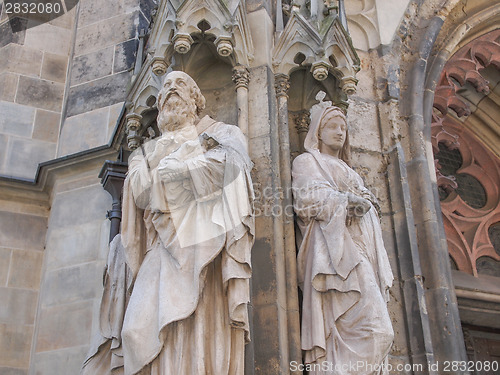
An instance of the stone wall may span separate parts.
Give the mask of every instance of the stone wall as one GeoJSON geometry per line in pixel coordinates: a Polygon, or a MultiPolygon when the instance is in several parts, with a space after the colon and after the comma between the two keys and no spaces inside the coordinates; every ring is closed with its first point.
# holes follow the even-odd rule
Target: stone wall
{"type": "Polygon", "coordinates": [[[75,7],[66,14],[45,24],[19,31],[28,25],[28,21],[18,18],[9,21],[4,13],[0,19],[0,141],[2,145],[0,149],[0,175],[33,180],[39,163],[55,158],[64,99],[67,67],[72,44],[72,38],[75,19],[75,7]]]}
{"type": "Polygon", "coordinates": [[[0,311],[0,373],[7,375],[27,375],[30,364],[30,355],[33,348],[32,342],[35,329],[35,321],[44,253],[44,241],[47,228],[48,214],[48,207],[30,204],[16,203],[1,199],[0,204],[0,297],[2,304],[0,311]]]}
{"type": "Polygon", "coordinates": [[[135,63],[140,34],[147,31],[154,0],[124,0],[103,2],[99,0],[81,0],[73,49],[68,76],[67,100],[64,115],[65,120],[62,127],[60,143],[57,155],[63,156],[107,144],[114,130],[129,88],[135,63]]]}
{"type": "Polygon", "coordinates": [[[106,210],[111,204],[111,197],[103,189],[97,176],[100,169],[89,169],[81,170],[76,167],[71,176],[59,179],[53,190],[47,236],[38,310],[34,335],[34,345],[30,374],[36,375],[77,374],[85,358],[91,339],[97,331],[98,318],[96,319],[100,302],[104,267],[107,256],[107,246],[109,235],[109,222],[105,217],[106,210]]]}

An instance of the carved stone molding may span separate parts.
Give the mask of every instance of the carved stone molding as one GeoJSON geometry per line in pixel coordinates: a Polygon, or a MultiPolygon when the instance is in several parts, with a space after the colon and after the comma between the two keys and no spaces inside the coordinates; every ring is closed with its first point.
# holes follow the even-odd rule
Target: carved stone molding
{"type": "Polygon", "coordinates": [[[138,114],[134,113],[129,113],[126,117],[127,124],[126,126],[127,138],[127,142],[129,149],[133,150],[140,146],[142,142],[142,138],[139,133],[142,127],[141,120],[142,120],[142,116],[138,114]]]}
{"type": "Polygon", "coordinates": [[[368,50],[376,47],[381,43],[377,14],[376,0],[351,0],[346,2],[346,15],[348,22],[351,36],[352,36],[354,45],[361,50],[368,50]]]}
{"type": "Polygon", "coordinates": [[[276,96],[279,97],[284,97],[288,98],[288,91],[290,87],[290,80],[288,75],[284,74],[276,74],[275,77],[275,84],[276,96]]]}
{"type": "Polygon", "coordinates": [[[240,87],[244,87],[248,89],[249,79],[249,73],[248,68],[244,67],[246,66],[239,65],[233,68],[233,72],[232,79],[235,84],[237,89],[240,87]]]}
{"type": "Polygon", "coordinates": [[[469,106],[459,93],[459,90],[468,83],[477,91],[486,95],[490,93],[488,82],[482,75],[482,70],[490,65],[500,69],[500,30],[497,30],[472,41],[455,53],[447,63],[444,68],[440,79],[435,91],[434,102],[434,107],[444,115],[451,109],[456,113],[458,117],[469,116],[471,113],[469,106]]]}
{"type": "Polygon", "coordinates": [[[295,122],[295,126],[299,135],[302,133],[307,133],[309,129],[310,119],[310,115],[309,111],[305,110],[303,111],[302,111],[296,115],[294,120],[295,122]]]}

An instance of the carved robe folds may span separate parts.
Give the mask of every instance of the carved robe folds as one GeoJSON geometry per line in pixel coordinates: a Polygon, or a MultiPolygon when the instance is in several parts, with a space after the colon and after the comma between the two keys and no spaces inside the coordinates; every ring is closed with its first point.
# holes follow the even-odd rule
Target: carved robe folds
{"type": "Polygon", "coordinates": [[[127,264],[134,279],[133,289],[126,310],[121,333],[125,375],[140,374],[156,375],[179,374],[244,374],[244,346],[249,337],[247,306],[249,299],[249,280],[251,276],[250,254],[254,235],[254,219],[252,215],[253,192],[250,177],[251,162],[247,154],[245,138],[237,127],[217,122],[205,116],[195,127],[165,133],[158,141],[151,141],[144,145],[143,153],[137,153],[131,160],[123,194],[122,240],[127,264]],[[162,147],[164,157],[157,162],[150,157],[157,147],[162,147]]]}

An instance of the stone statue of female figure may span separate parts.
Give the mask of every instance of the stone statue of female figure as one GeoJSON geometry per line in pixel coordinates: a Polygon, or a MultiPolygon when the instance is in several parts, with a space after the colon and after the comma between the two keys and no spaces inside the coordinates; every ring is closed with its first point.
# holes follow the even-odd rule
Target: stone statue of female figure
{"type": "Polygon", "coordinates": [[[364,186],[361,178],[349,165],[349,144],[346,117],[342,111],[327,101],[313,107],[310,127],[304,143],[306,152],[296,158],[292,167],[294,200],[294,208],[298,217],[300,250],[298,256],[298,272],[299,284],[303,292],[301,342],[306,367],[310,374],[382,374],[393,339],[393,331],[387,308],[388,290],[392,283],[393,277],[383,241],[379,218],[377,214],[378,204],[373,194],[364,186]]]}

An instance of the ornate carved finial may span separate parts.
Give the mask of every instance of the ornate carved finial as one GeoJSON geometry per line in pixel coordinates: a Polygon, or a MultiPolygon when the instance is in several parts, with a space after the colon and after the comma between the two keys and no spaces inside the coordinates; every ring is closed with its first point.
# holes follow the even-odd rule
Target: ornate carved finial
{"type": "Polygon", "coordinates": [[[284,96],[288,97],[287,93],[290,87],[289,78],[289,76],[285,74],[276,74],[275,77],[275,85],[276,95],[277,97],[284,96]]]}
{"type": "Polygon", "coordinates": [[[356,87],[358,80],[352,76],[347,76],[349,77],[343,77],[341,81],[341,84],[343,92],[348,95],[352,95],[352,94],[356,93],[356,87]]]}
{"type": "Polygon", "coordinates": [[[233,46],[231,41],[231,37],[219,36],[215,41],[215,45],[217,46],[217,50],[218,54],[224,57],[226,57],[232,54],[233,50],[233,46]]]}
{"type": "Polygon", "coordinates": [[[248,88],[249,80],[249,72],[247,68],[242,65],[238,65],[233,68],[233,72],[232,79],[233,81],[236,85],[236,89],[243,87],[248,88]]]}
{"type": "Polygon", "coordinates": [[[187,53],[190,49],[193,42],[193,41],[192,37],[188,34],[182,33],[177,33],[172,40],[174,44],[174,48],[177,53],[183,54],[187,53]]]}
{"type": "Polygon", "coordinates": [[[127,137],[128,147],[132,150],[134,150],[140,146],[141,140],[141,136],[139,135],[139,131],[143,125],[141,124],[142,116],[135,113],[130,113],[126,115],[127,125],[127,137]]]}
{"type": "Polygon", "coordinates": [[[298,133],[307,133],[309,129],[310,121],[310,116],[309,111],[305,110],[304,110],[297,114],[294,120],[295,122],[296,128],[298,133]]]}
{"type": "Polygon", "coordinates": [[[316,80],[321,81],[325,80],[328,76],[329,68],[332,66],[324,61],[320,61],[313,64],[312,63],[311,70],[313,76],[316,80]]]}
{"type": "Polygon", "coordinates": [[[168,68],[168,66],[164,59],[165,58],[159,57],[158,56],[153,58],[152,65],[152,70],[155,75],[160,76],[164,75],[166,72],[168,68]]]}

